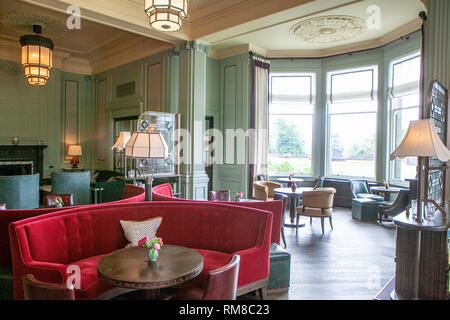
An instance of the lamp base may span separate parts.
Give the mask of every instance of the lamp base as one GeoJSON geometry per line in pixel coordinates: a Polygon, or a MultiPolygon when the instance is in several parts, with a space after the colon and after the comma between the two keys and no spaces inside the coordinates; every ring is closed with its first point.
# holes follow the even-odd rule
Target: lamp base
{"type": "Polygon", "coordinates": [[[145,180],[145,201],[152,201],[152,190],[153,178],[151,177],[146,177],[145,180]]]}
{"type": "Polygon", "coordinates": [[[71,161],[72,167],[73,169],[77,169],[78,167],[79,161],[77,157],[78,156],[73,156],[72,160],[71,161]]]}

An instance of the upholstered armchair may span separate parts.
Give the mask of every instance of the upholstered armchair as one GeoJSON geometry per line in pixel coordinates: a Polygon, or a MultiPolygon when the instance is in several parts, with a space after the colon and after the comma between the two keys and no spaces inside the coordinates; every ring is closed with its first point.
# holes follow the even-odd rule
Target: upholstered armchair
{"type": "Polygon", "coordinates": [[[173,295],[165,299],[170,300],[236,300],[237,285],[240,261],[240,255],[233,255],[232,260],[226,265],[220,268],[208,272],[206,284],[204,288],[189,286],[180,287],[182,288],[173,295]]]}
{"type": "Polygon", "coordinates": [[[90,204],[90,171],[85,171],[83,172],[70,172],[52,173],[51,177],[52,179],[52,185],[51,194],[73,194],[73,201],[74,205],[86,205],[90,204]]]}
{"type": "Polygon", "coordinates": [[[209,201],[231,201],[231,197],[230,190],[219,190],[217,191],[210,191],[209,194],[209,201]]]}
{"type": "Polygon", "coordinates": [[[63,203],[63,206],[73,206],[73,194],[47,194],[44,199],[44,203],[46,207],[52,207],[56,206],[56,199],[60,197],[63,203]]]}
{"type": "Polygon", "coordinates": [[[305,216],[310,217],[310,223],[312,223],[312,218],[321,218],[322,233],[324,233],[324,218],[329,218],[331,229],[333,229],[332,221],[332,217],[333,199],[337,189],[331,188],[319,188],[309,191],[304,191],[302,194],[302,205],[296,209],[297,213],[296,226],[298,232],[298,228],[299,220],[300,216],[305,216]]]}
{"type": "Polygon", "coordinates": [[[283,187],[282,186],[282,184],[268,181],[256,181],[253,183],[254,191],[254,195],[255,199],[260,200],[268,201],[269,200],[273,200],[274,194],[274,189],[283,187]]]}
{"type": "Polygon", "coordinates": [[[7,209],[35,209],[39,207],[39,174],[34,174],[32,175],[22,175],[0,176],[0,203],[4,203],[7,209]]]}
{"type": "Polygon", "coordinates": [[[366,198],[375,200],[381,202],[385,199],[384,198],[378,195],[373,194],[370,190],[370,189],[366,180],[353,180],[351,181],[352,185],[353,198],[366,198]]]}
{"type": "Polygon", "coordinates": [[[396,199],[392,202],[385,201],[380,204],[379,209],[379,213],[378,220],[380,224],[383,221],[392,221],[387,217],[397,215],[406,210],[409,209],[411,201],[410,198],[410,191],[406,189],[404,190],[400,190],[399,194],[398,194],[396,199]]]}
{"type": "Polygon", "coordinates": [[[25,300],[75,300],[74,288],[69,288],[66,284],[54,283],[50,283],[44,282],[37,280],[32,274],[28,274],[23,277],[23,282],[24,294],[25,300]]]}

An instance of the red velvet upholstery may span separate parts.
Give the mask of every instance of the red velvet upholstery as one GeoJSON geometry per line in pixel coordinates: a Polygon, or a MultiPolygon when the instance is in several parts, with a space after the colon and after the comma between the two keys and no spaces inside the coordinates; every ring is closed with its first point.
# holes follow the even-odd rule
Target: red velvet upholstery
{"type": "Polygon", "coordinates": [[[184,246],[196,249],[204,256],[204,273],[227,264],[234,253],[241,257],[238,287],[269,279],[269,261],[270,241],[272,212],[250,208],[246,208],[214,203],[158,202],[144,202],[142,203],[105,205],[99,206],[85,206],[35,217],[11,223],[9,227],[13,266],[15,299],[23,299],[22,276],[31,272],[38,280],[56,283],[64,283],[70,275],[66,273],[68,265],[78,265],[81,270],[81,289],[75,289],[77,299],[91,299],[109,288],[97,278],[96,263],[103,255],[124,247],[127,243],[118,220],[142,220],[160,216],[164,218],[156,235],[163,238],[164,243],[184,246]]]}
{"type": "MultiPolygon", "coordinates": [[[[263,210],[272,212],[273,216],[272,227],[272,234],[271,241],[279,245],[280,244],[282,220],[283,218],[283,200],[276,200],[274,201],[266,201],[244,202],[246,201],[238,202],[233,201],[227,202],[219,202],[225,204],[243,207],[255,208],[263,210]]],[[[168,183],[163,185],[159,185],[152,188],[152,197],[154,201],[178,201],[199,202],[203,203],[206,201],[197,201],[193,200],[183,199],[174,198],[173,195],[171,185],[168,183]]]]}
{"type": "MultiPolygon", "coordinates": [[[[80,206],[73,206],[69,208],[47,208],[41,209],[19,210],[5,210],[0,212],[0,267],[8,267],[12,265],[11,260],[10,241],[8,233],[8,225],[13,222],[36,216],[58,211],[67,210],[79,207],[80,206]]],[[[145,188],[127,184],[124,188],[123,195],[123,199],[112,203],[130,203],[144,201],[145,199],[145,188]]],[[[110,203],[104,203],[106,204],[90,205],[94,207],[112,204],[110,203]]]]}

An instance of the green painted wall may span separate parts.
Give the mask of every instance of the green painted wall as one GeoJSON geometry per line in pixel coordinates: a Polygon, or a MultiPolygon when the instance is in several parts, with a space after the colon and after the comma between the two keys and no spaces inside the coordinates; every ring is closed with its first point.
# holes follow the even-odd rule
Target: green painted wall
{"type": "MultiPolygon", "coordinates": [[[[227,129],[241,129],[245,131],[249,129],[249,117],[250,109],[251,89],[250,82],[251,78],[250,69],[250,58],[248,54],[243,54],[237,56],[224,59],[218,61],[219,67],[219,99],[221,120],[215,127],[222,130],[224,137],[225,144],[226,140],[225,134],[227,129]]],[[[240,192],[247,194],[249,169],[247,165],[234,162],[227,163],[224,159],[224,164],[216,165],[217,178],[214,182],[214,188],[222,190],[230,190],[232,194],[240,192]]],[[[234,149],[236,157],[238,151],[244,151],[247,164],[248,162],[248,140],[245,144],[241,146],[241,150],[238,150],[239,145],[236,143],[234,149]]],[[[224,158],[227,154],[224,149],[224,158]]]]}
{"type": "Polygon", "coordinates": [[[91,105],[91,85],[89,79],[84,76],[63,72],[57,69],[52,69],[50,78],[45,86],[32,86],[28,84],[23,74],[23,69],[19,63],[4,60],[0,60],[0,145],[10,145],[11,137],[18,137],[21,145],[35,145],[41,142],[49,147],[44,152],[44,178],[49,178],[52,171],[57,171],[64,167],[71,167],[70,162],[64,158],[64,144],[65,90],[64,81],[69,80],[78,82],[78,114],[77,125],[79,134],[78,138],[83,148],[83,154],[80,158],[80,167],[84,167],[89,162],[90,156],[89,148],[85,148],[87,139],[86,131],[89,126],[89,109],[91,105]]]}

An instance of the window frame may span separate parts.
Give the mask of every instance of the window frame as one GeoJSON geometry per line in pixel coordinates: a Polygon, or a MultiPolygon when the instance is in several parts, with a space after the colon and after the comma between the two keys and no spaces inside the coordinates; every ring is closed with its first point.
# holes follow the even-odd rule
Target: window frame
{"type": "Polygon", "coordinates": [[[394,74],[394,66],[404,62],[409,61],[416,58],[421,56],[420,50],[415,50],[413,51],[401,56],[396,57],[393,59],[389,60],[387,64],[388,76],[386,103],[388,111],[388,130],[387,157],[387,179],[389,183],[401,186],[407,186],[409,185],[408,181],[395,179],[394,169],[395,171],[394,161],[389,160],[389,155],[394,151],[395,145],[395,136],[394,132],[395,126],[395,112],[400,110],[417,109],[418,120],[420,117],[420,96],[416,106],[401,107],[394,109],[393,104],[394,99],[399,99],[399,97],[393,97],[390,93],[390,89],[393,88],[394,74]]]}
{"type": "MultiPolygon", "coordinates": [[[[318,72],[314,71],[295,72],[285,71],[274,71],[269,73],[269,94],[268,101],[269,99],[268,118],[268,125],[269,145],[270,143],[270,119],[271,115],[276,116],[312,116],[312,130],[311,135],[313,140],[315,130],[317,115],[317,86],[318,72]],[[291,113],[271,114],[270,107],[273,103],[272,102],[272,78],[277,77],[310,77],[310,98],[311,104],[308,105],[313,109],[312,113],[307,112],[295,113],[291,113]]],[[[301,173],[295,172],[295,175],[299,177],[306,177],[306,178],[314,176],[315,166],[316,167],[314,153],[315,155],[315,146],[312,140],[311,143],[311,173],[301,173]]],[[[275,177],[286,177],[291,173],[275,172],[270,172],[268,168],[268,176],[275,177]]],[[[303,104],[299,104],[296,106],[308,106],[303,104]]],[[[285,103],[287,105],[293,105],[295,104],[285,103]]],[[[268,156],[271,154],[268,150],[268,156]]]]}
{"type": "MultiPolygon", "coordinates": [[[[368,64],[370,65],[365,65],[350,67],[343,69],[338,69],[330,70],[325,72],[326,98],[325,102],[326,122],[325,151],[325,174],[327,177],[339,179],[362,179],[370,181],[376,181],[377,179],[378,138],[378,123],[375,126],[375,148],[374,169],[373,176],[356,176],[344,174],[345,175],[339,175],[331,174],[331,163],[332,159],[331,148],[331,117],[334,115],[344,115],[367,114],[374,114],[377,122],[378,122],[379,100],[378,98],[379,86],[379,64],[368,64]],[[338,113],[330,113],[330,109],[332,104],[332,77],[335,75],[363,72],[370,71],[372,72],[372,83],[371,100],[376,104],[375,111],[348,112],[338,113]]],[[[354,101],[349,101],[349,103],[354,103],[354,101]]]]}

